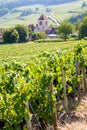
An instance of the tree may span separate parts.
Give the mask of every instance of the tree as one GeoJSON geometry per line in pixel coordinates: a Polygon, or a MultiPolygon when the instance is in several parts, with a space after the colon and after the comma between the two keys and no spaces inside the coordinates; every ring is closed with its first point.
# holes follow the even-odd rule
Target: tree
{"type": "Polygon", "coordinates": [[[29,26],[28,31],[28,35],[30,39],[33,34],[33,31],[29,26]]]}
{"type": "Polygon", "coordinates": [[[4,42],[7,43],[17,43],[19,38],[19,34],[18,33],[14,28],[9,28],[11,29],[7,29],[4,31],[3,38],[4,42]]]}
{"type": "Polygon", "coordinates": [[[86,37],[87,37],[87,15],[83,20],[79,29],[79,37],[80,39],[86,37]]]}
{"type": "Polygon", "coordinates": [[[75,24],[75,30],[78,31],[80,27],[81,21],[82,20],[77,20],[77,22],[75,24]]]}
{"type": "Polygon", "coordinates": [[[17,31],[19,35],[19,39],[18,42],[26,42],[27,41],[29,36],[28,35],[28,28],[26,26],[22,25],[16,25],[15,28],[17,31]]]}
{"type": "Polygon", "coordinates": [[[32,36],[32,40],[33,40],[46,39],[47,37],[47,35],[43,32],[37,32],[39,33],[34,33],[32,36]]]}
{"type": "Polygon", "coordinates": [[[73,28],[72,24],[67,22],[63,22],[63,24],[62,22],[58,28],[57,33],[61,34],[63,37],[66,42],[66,40],[68,35],[73,32],[73,28]]]}

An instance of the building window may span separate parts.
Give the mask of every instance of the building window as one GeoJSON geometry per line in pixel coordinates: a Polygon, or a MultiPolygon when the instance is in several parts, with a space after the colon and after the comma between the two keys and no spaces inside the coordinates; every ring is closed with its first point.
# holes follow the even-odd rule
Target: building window
{"type": "Polygon", "coordinates": [[[47,21],[46,20],[45,25],[47,25],[47,21]]]}
{"type": "Polygon", "coordinates": [[[42,25],[42,21],[41,22],[40,20],[39,25],[42,25]]]}

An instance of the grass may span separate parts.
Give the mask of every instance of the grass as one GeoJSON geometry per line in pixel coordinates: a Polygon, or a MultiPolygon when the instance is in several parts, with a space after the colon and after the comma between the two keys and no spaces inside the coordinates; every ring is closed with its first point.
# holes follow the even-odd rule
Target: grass
{"type": "MultiPolygon", "coordinates": [[[[22,62],[29,62],[29,61],[34,59],[34,57],[35,57],[41,53],[43,53],[45,51],[50,51],[50,52],[62,49],[63,50],[69,49],[69,50],[80,41],[67,41],[65,42],[40,42],[42,43],[34,42],[36,43],[32,42],[25,43],[15,44],[17,43],[11,44],[3,44],[5,45],[1,44],[0,47],[0,62],[8,61],[12,61],[14,60],[22,62]]],[[[87,43],[87,42],[85,43],[86,45],[87,43]]]]}

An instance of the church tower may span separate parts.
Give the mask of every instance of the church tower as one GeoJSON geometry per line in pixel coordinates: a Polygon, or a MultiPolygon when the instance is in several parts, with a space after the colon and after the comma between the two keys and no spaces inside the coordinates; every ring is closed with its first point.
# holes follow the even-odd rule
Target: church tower
{"type": "Polygon", "coordinates": [[[42,14],[38,20],[37,26],[39,31],[41,32],[45,32],[48,28],[48,18],[44,15],[42,14]]]}

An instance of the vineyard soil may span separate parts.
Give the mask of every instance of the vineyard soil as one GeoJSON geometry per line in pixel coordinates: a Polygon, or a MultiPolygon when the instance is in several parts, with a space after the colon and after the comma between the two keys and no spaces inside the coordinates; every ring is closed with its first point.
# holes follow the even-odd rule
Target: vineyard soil
{"type": "MultiPolygon", "coordinates": [[[[64,122],[61,123],[60,121],[59,126],[60,129],[58,130],[87,130],[87,92],[86,95],[85,93],[83,97],[82,95],[82,97],[80,102],[75,109],[71,111],[69,116],[68,117],[68,121],[67,119],[63,121],[65,122],[63,123],[64,122]]],[[[83,93],[81,94],[83,95],[83,93]]]]}

